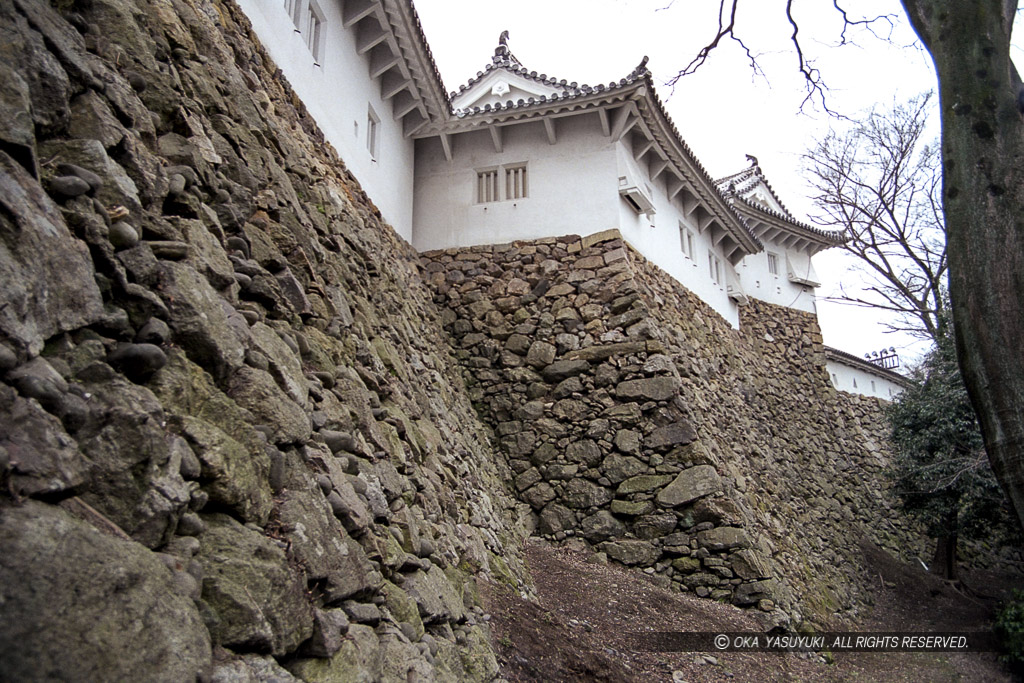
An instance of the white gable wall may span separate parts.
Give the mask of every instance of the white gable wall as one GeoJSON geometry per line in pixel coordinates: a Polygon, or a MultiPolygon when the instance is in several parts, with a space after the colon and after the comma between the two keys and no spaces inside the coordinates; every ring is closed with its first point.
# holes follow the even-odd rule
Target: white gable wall
{"type": "Polygon", "coordinates": [[[316,60],[307,43],[309,28],[307,21],[309,0],[293,0],[300,5],[300,22],[297,29],[282,0],[239,0],[239,4],[250,20],[257,35],[338,154],[389,223],[408,241],[412,238],[414,144],[402,134],[402,121],[394,121],[391,103],[381,99],[379,83],[369,77],[368,57],[357,53],[354,31],[342,27],[341,1],[337,0],[312,0],[323,15],[320,54],[316,60]],[[368,112],[371,106],[380,121],[375,155],[371,155],[367,143],[368,112]]]}
{"type": "Polygon", "coordinates": [[[520,98],[527,102],[530,97],[538,98],[542,95],[550,96],[563,90],[510,72],[504,69],[495,69],[485,75],[469,89],[457,95],[452,100],[452,107],[456,110],[493,105],[500,103],[504,106],[509,100],[517,103],[520,98]],[[501,94],[494,93],[495,86],[502,83],[508,84],[508,91],[501,94]]]}

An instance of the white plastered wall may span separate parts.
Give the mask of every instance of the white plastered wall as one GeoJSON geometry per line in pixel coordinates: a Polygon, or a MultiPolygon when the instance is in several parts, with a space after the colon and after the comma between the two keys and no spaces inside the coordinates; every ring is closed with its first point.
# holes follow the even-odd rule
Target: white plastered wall
{"type": "Polygon", "coordinates": [[[551,145],[541,121],[505,127],[502,131],[502,152],[496,152],[489,131],[479,130],[452,136],[453,161],[447,162],[437,137],[417,140],[413,246],[422,251],[459,246],[503,243],[572,234],[586,235],[617,227],[618,207],[614,147],[602,133],[597,113],[556,120],[557,144],[551,145]],[[527,163],[528,196],[523,199],[476,203],[477,170],[522,163],[527,163]]]}
{"type": "Polygon", "coordinates": [[[738,305],[729,298],[726,290],[728,270],[732,268],[719,248],[712,248],[709,234],[700,232],[695,224],[684,216],[677,203],[669,201],[662,178],[652,183],[646,165],[637,164],[625,141],[617,145],[617,156],[619,175],[628,172],[635,178],[645,184],[655,209],[654,215],[637,214],[624,200],[618,198],[619,212],[619,226],[624,238],[650,261],[672,276],[714,309],[734,327],[739,327],[738,305]],[[685,254],[680,239],[680,223],[694,234],[694,253],[692,259],[685,254]],[[720,261],[721,283],[715,283],[710,276],[708,253],[710,249],[720,261]]]}
{"type": "Polygon", "coordinates": [[[881,375],[877,375],[861,368],[846,364],[830,358],[826,365],[830,380],[838,390],[890,400],[902,393],[903,387],[891,380],[881,375]]]}
{"type": "Polygon", "coordinates": [[[239,0],[239,4],[250,20],[256,33],[328,140],[389,223],[408,241],[412,237],[414,143],[403,135],[402,122],[393,119],[391,103],[381,100],[379,82],[369,79],[368,56],[358,54],[353,32],[342,27],[341,3],[337,0],[314,0],[324,19],[321,36],[321,53],[316,60],[307,44],[308,28],[305,8],[311,0],[294,0],[301,5],[299,27],[295,26],[282,0],[239,0]],[[372,157],[367,144],[368,113],[370,106],[380,119],[376,153],[372,157]]]}
{"type": "Polygon", "coordinates": [[[746,294],[763,301],[816,314],[814,287],[793,282],[788,277],[787,263],[800,278],[815,281],[817,277],[807,253],[788,250],[774,241],[762,239],[764,251],[746,256],[737,266],[736,270],[746,294]],[[771,273],[769,269],[768,254],[776,254],[778,274],[771,273]]]}
{"type": "Polygon", "coordinates": [[[602,133],[597,113],[556,119],[556,144],[551,145],[541,122],[514,125],[502,129],[502,152],[496,152],[489,131],[483,130],[452,136],[453,160],[448,163],[437,138],[422,139],[417,143],[413,245],[420,250],[502,243],[571,234],[587,235],[613,228],[619,229],[624,239],[648,259],[681,282],[736,327],[739,322],[737,305],[726,295],[726,272],[730,267],[719,249],[715,251],[722,265],[722,284],[715,284],[709,276],[708,262],[709,238],[687,222],[696,237],[693,260],[684,255],[679,238],[679,223],[686,220],[677,206],[670,202],[662,184],[651,182],[646,169],[637,165],[624,143],[615,143],[602,133]],[[528,163],[529,195],[526,199],[476,203],[477,171],[522,162],[528,163]],[[629,167],[631,176],[650,187],[649,194],[656,208],[653,217],[636,213],[619,195],[619,179],[629,167]]]}

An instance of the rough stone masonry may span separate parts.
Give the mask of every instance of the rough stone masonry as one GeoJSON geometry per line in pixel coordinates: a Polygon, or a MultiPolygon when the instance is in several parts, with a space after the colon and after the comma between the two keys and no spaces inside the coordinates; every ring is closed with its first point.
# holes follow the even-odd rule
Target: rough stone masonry
{"type": "Polygon", "coordinates": [[[491,680],[498,671],[475,584],[478,575],[530,591],[520,555],[526,509],[506,491],[507,468],[469,403],[428,290],[417,275],[417,255],[397,239],[323,140],[233,4],[200,0],[93,0],[83,3],[12,0],[0,3],[0,589],[0,678],[19,681],[320,680],[328,681],[491,680]]]}
{"type": "Polygon", "coordinates": [[[743,308],[740,330],[735,330],[703,302],[626,245],[615,230],[583,238],[572,236],[505,245],[436,251],[424,255],[424,276],[434,289],[477,411],[495,429],[514,476],[513,489],[538,515],[537,533],[559,540],[577,534],[616,561],[642,569],[664,585],[766,611],[771,624],[786,625],[791,617],[822,619],[839,612],[853,614],[870,600],[869,582],[859,558],[861,537],[904,556],[924,553],[920,534],[896,513],[884,472],[889,454],[879,400],[837,392],[828,380],[820,334],[814,315],[755,301],[743,308]]]}
{"type": "Polygon", "coordinates": [[[607,556],[683,590],[761,608],[771,623],[856,611],[870,599],[856,546],[860,535],[902,554],[918,553],[920,538],[895,515],[882,473],[888,457],[877,401],[836,393],[827,381],[819,333],[813,316],[753,302],[737,331],[611,234],[418,255],[397,239],[332,152],[233,4],[217,0],[9,0],[0,4],[0,597],[0,672],[17,680],[490,680],[498,673],[475,582],[493,579],[530,592],[519,549],[530,531],[556,539],[580,535],[607,556]]]}

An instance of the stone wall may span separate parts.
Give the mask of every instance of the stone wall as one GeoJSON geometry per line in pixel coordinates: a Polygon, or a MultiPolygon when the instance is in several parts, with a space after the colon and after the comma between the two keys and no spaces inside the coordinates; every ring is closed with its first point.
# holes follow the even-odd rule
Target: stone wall
{"type": "Polygon", "coordinates": [[[736,330],[674,280],[644,260],[613,231],[581,239],[577,236],[424,254],[424,276],[434,288],[475,405],[485,422],[493,424],[513,473],[516,493],[536,512],[537,532],[557,540],[578,534],[614,560],[637,567],[667,584],[739,605],[757,605],[779,623],[793,617],[822,621],[839,612],[853,613],[871,599],[858,544],[861,536],[903,556],[921,554],[923,539],[896,516],[883,472],[888,456],[879,400],[836,392],[828,380],[820,334],[814,315],[755,301],[743,308],[741,328],[736,330]]]}
{"type": "Polygon", "coordinates": [[[231,3],[203,0],[93,0],[83,3],[12,0],[0,4],[0,430],[0,668],[10,680],[285,680],[293,673],[307,680],[490,680],[497,669],[474,588],[478,574],[528,590],[519,551],[524,532],[516,502],[506,492],[507,469],[468,401],[429,292],[417,275],[417,255],[397,239],[332,152],[255,40],[242,14],[231,3]]]}

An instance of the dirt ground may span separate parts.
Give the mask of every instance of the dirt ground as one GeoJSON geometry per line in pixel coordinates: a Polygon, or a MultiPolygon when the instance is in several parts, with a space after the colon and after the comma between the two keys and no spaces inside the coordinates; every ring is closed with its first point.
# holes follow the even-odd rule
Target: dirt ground
{"type": "MultiPolygon", "coordinates": [[[[1013,680],[992,653],[837,653],[830,664],[817,654],[740,652],[658,653],[633,651],[629,634],[644,630],[681,632],[736,631],[765,632],[755,612],[657,587],[640,572],[589,561],[586,550],[554,547],[533,538],[526,550],[539,601],[528,601],[503,586],[487,585],[483,591],[492,620],[491,628],[503,678],[511,682],[542,681],[599,681],[695,683],[705,681],[1002,681],[1013,680]]],[[[877,548],[863,547],[870,569],[880,577],[872,613],[858,624],[831,624],[829,630],[943,632],[988,630],[1000,596],[1015,584],[1013,578],[984,574],[967,575],[968,585],[985,585],[992,598],[967,597],[918,568],[902,564],[877,548]]]]}

